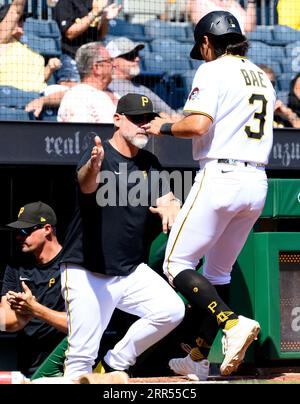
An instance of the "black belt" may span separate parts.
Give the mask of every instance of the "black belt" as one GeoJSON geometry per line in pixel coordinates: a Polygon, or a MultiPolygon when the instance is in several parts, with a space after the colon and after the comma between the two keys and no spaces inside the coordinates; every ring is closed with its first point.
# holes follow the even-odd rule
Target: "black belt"
{"type": "Polygon", "coordinates": [[[217,162],[220,163],[232,165],[244,165],[245,167],[249,166],[260,167],[265,167],[265,164],[259,163],[246,162],[233,159],[218,159],[217,162]]]}

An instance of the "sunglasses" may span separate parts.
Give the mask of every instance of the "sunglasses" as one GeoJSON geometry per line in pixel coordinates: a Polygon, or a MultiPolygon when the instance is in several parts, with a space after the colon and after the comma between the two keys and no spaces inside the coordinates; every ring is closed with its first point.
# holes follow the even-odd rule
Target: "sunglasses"
{"type": "Polygon", "coordinates": [[[94,62],[94,64],[101,65],[99,66],[107,64],[112,64],[112,60],[111,58],[109,59],[99,60],[94,62]]]}
{"type": "Polygon", "coordinates": [[[124,114],[128,120],[132,122],[133,123],[138,126],[141,125],[148,123],[154,118],[152,117],[154,116],[145,114],[135,115],[128,115],[124,114]]]}
{"type": "Polygon", "coordinates": [[[16,231],[19,236],[26,237],[28,236],[38,229],[40,229],[44,227],[44,225],[37,225],[29,228],[17,229],[16,231]]]}
{"type": "Polygon", "coordinates": [[[128,61],[135,61],[136,58],[140,56],[139,55],[137,51],[132,51],[126,54],[120,55],[119,57],[124,59],[128,61]]]}

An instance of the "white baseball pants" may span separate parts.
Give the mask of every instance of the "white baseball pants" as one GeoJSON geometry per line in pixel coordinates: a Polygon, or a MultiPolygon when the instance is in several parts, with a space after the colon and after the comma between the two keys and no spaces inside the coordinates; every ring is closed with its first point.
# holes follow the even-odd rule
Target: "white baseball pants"
{"type": "Polygon", "coordinates": [[[254,224],[260,215],[265,202],[267,191],[267,179],[264,168],[251,166],[239,165],[221,164],[216,161],[211,161],[196,175],[194,184],[183,206],[172,227],[167,245],[164,266],[164,272],[169,277],[170,281],[183,270],[196,268],[201,258],[205,256],[204,270],[203,274],[212,284],[219,285],[230,283],[232,267],[236,260],[254,224]]]}
{"type": "Polygon", "coordinates": [[[99,346],[103,333],[107,327],[115,308],[140,317],[137,321],[132,324],[126,334],[104,358],[107,364],[117,370],[125,370],[135,364],[137,357],[175,328],[183,319],[185,312],[185,307],[181,299],[166,281],[145,264],[140,264],[134,272],[128,276],[109,276],[93,273],[76,264],[62,264],[61,268],[62,282],[62,291],[67,307],[69,333],[68,337],[69,347],[66,353],[65,368],[64,376],[70,379],[77,379],[80,375],[91,372],[98,353],[99,346]]]}

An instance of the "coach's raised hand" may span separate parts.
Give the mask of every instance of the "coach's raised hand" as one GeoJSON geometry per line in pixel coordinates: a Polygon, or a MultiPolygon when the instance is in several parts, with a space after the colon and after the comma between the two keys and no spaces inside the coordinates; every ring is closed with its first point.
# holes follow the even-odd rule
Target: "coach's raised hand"
{"type": "Polygon", "coordinates": [[[99,136],[95,136],[94,140],[95,144],[92,149],[90,158],[85,165],[80,168],[78,172],[78,180],[80,187],[81,191],[86,194],[95,192],[99,183],[98,179],[98,175],[104,158],[104,151],[101,140],[99,136]]]}
{"type": "Polygon", "coordinates": [[[101,166],[102,162],[104,158],[104,151],[101,140],[99,136],[95,136],[94,141],[95,141],[95,145],[92,150],[91,152],[91,156],[90,160],[92,169],[93,169],[98,172],[101,166]]]}

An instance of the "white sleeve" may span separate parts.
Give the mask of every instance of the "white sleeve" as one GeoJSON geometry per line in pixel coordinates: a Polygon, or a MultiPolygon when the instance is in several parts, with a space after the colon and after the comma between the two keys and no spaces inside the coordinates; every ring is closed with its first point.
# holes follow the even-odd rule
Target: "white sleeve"
{"type": "Polygon", "coordinates": [[[210,63],[205,63],[199,67],[195,75],[193,82],[191,91],[184,107],[183,112],[187,115],[193,113],[200,113],[208,116],[214,119],[217,109],[219,97],[219,93],[218,82],[216,75],[214,74],[214,70],[213,66],[210,66],[210,63]]]}

